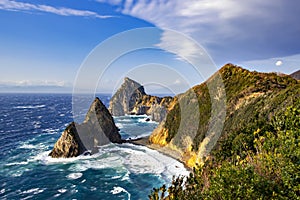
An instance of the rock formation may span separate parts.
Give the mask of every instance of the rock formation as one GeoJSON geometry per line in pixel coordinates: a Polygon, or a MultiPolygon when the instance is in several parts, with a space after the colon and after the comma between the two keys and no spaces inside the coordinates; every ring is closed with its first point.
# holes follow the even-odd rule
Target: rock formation
{"type": "Polygon", "coordinates": [[[126,77],[123,84],[121,86],[113,96],[110,101],[109,110],[112,115],[117,116],[122,116],[126,114],[130,114],[141,115],[145,114],[151,116],[152,120],[160,122],[165,118],[167,111],[168,113],[169,106],[174,99],[171,97],[163,97],[163,98],[155,96],[147,95],[145,92],[144,87],[135,81],[130,79],[131,78],[126,77]]]}
{"type": "Polygon", "coordinates": [[[100,100],[99,98],[96,98],[91,105],[82,124],[77,124],[73,122],[69,124],[58,140],[55,144],[53,149],[50,153],[49,156],[56,158],[62,157],[65,158],[71,157],[75,157],[84,153],[84,152],[88,152],[92,153],[97,152],[97,147],[103,145],[107,144],[110,142],[117,143],[121,143],[122,140],[117,128],[111,115],[105,106],[100,100]]]}
{"type": "Polygon", "coordinates": [[[299,70],[295,72],[290,75],[292,77],[295,79],[300,80],[300,70],[299,70]]]}

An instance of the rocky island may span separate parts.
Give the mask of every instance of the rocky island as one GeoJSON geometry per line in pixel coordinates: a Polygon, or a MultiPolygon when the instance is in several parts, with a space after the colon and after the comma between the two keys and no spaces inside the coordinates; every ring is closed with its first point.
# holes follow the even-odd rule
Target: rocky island
{"type": "Polygon", "coordinates": [[[162,97],[153,96],[146,94],[143,86],[135,81],[125,76],[124,82],[114,95],[112,97],[110,101],[109,108],[110,113],[114,116],[122,116],[126,114],[141,115],[145,114],[150,116],[153,121],[161,122],[165,118],[167,113],[170,108],[172,103],[175,100],[169,96],[161,98],[162,97]]]}
{"type": "Polygon", "coordinates": [[[54,158],[58,158],[62,157],[64,158],[75,157],[85,153],[92,153],[97,152],[97,147],[101,145],[108,144],[109,142],[118,143],[122,143],[121,135],[120,135],[112,117],[107,109],[104,105],[99,98],[95,98],[88,111],[85,118],[84,122],[81,124],[77,124],[74,122],[70,123],[55,144],[53,149],[49,155],[54,158]]]}

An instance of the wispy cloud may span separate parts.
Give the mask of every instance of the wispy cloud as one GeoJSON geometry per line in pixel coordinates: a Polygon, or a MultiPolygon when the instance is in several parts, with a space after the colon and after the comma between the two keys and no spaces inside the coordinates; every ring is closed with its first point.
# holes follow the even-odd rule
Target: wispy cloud
{"type": "Polygon", "coordinates": [[[27,3],[15,1],[5,0],[0,0],[0,10],[20,11],[34,11],[45,12],[59,15],[64,16],[72,16],[91,17],[104,19],[102,18],[109,18],[113,16],[107,15],[100,15],[97,13],[92,11],[84,10],[80,10],[68,8],[60,7],[59,8],[51,6],[45,5],[27,3]]]}
{"type": "MultiPolygon", "coordinates": [[[[286,56],[299,53],[300,38],[299,34],[300,28],[296,26],[299,15],[300,1],[295,1],[287,3],[283,0],[268,1],[254,0],[237,1],[235,0],[169,0],[141,0],[137,1],[129,0],[97,0],[116,6],[123,14],[127,14],[150,22],[163,29],[172,29],[187,34],[207,48],[210,53],[216,58],[222,57],[227,62],[234,59],[246,60],[259,59],[278,56],[286,56]]],[[[166,39],[168,37],[162,36],[166,39]]]]}

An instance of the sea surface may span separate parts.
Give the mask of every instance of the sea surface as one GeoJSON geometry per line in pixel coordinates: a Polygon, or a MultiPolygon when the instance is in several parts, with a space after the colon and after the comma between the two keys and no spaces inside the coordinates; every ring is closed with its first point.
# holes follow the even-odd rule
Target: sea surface
{"type": "MultiPolygon", "coordinates": [[[[185,175],[189,173],[180,162],[145,147],[128,144],[115,145],[111,144],[103,146],[99,149],[99,153],[89,156],[80,156],[76,158],[60,159],[55,159],[48,156],[55,143],[68,124],[73,121],[72,102],[72,95],[68,94],[0,94],[0,199],[120,199],[147,199],[152,188],[169,182],[173,175],[185,175]]],[[[114,118],[123,139],[134,138],[149,135],[157,125],[154,121],[146,122],[147,116],[123,116],[114,118]]],[[[108,106],[110,95],[96,95],[108,106]]],[[[81,120],[88,108],[82,108],[81,120]]]]}

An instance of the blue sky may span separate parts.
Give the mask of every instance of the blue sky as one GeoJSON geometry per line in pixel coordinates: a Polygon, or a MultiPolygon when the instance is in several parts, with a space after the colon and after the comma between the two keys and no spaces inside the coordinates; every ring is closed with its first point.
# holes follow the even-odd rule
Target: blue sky
{"type": "MultiPolygon", "coordinates": [[[[207,76],[196,76],[190,65],[167,51],[169,47],[165,45],[173,41],[184,55],[192,55],[193,47],[177,40],[165,30],[171,29],[186,35],[202,46],[217,66],[210,71],[215,71],[223,65],[229,62],[240,65],[248,69],[267,72],[271,71],[282,72],[288,74],[300,69],[300,27],[298,23],[300,12],[300,2],[296,0],[287,1],[281,0],[268,1],[248,0],[243,1],[227,0],[141,0],[58,0],[46,1],[28,0],[18,1],[0,0],[0,88],[0,92],[17,91],[51,91],[70,92],[84,61],[95,47],[115,34],[136,28],[147,27],[158,27],[162,32],[148,39],[155,45],[160,46],[162,50],[145,49],[122,56],[112,63],[110,71],[99,85],[98,92],[109,92],[117,87],[125,76],[131,76],[143,83],[149,83],[159,77],[154,71],[164,66],[172,72],[168,73],[161,70],[161,74],[166,73],[164,85],[164,89],[171,88],[176,92],[182,92],[189,87],[203,81],[207,76]],[[143,66],[145,73],[131,71],[138,66],[143,66]],[[173,71],[182,74],[183,78],[176,75],[173,71]]],[[[150,87],[151,92],[167,91],[156,86],[150,87]]],[[[111,51],[117,50],[118,46],[110,46],[111,51]]],[[[138,34],[136,38],[144,36],[138,34]]]]}

